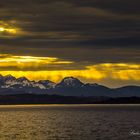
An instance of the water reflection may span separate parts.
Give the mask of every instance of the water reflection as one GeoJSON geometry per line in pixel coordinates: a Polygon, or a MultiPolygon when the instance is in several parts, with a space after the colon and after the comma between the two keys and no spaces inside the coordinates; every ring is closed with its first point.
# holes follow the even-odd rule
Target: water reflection
{"type": "Polygon", "coordinates": [[[124,105],[115,105],[113,106],[109,105],[103,106],[105,105],[70,105],[72,106],[66,105],[58,105],[34,106],[31,105],[27,106],[0,106],[0,140],[60,140],[92,140],[101,139],[105,140],[105,139],[109,140],[116,139],[138,139],[138,135],[130,135],[130,130],[135,130],[140,131],[140,106],[136,105],[122,106],[124,105]]]}

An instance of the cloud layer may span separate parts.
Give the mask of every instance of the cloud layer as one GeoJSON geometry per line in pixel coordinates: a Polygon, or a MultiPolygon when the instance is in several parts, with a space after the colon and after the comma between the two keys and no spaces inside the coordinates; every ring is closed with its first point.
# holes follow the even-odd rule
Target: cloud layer
{"type": "MultiPolygon", "coordinates": [[[[36,0],[32,1],[22,0],[1,0],[0,5],[0,53],[2,58],[5,54],[12,55],[7,57],[18,56],[17,60],[22,59],[21,56],[33,56],[36,63],[26,62],[26,64],[20,62],[18,65],[6,66],[1,61],[1,71],[18,70],[26,71],[29,70],[35,71],[40,70],[76,70],[86,70],[88,66],[100,66],[103,64],[112,64],[113,67],[116,64],[139,65],[140,61],[140,13],[140,0],[132,0],[134,1],[126,0],[83,0],[36,0]],[[45,65],[48,61],[46,58],[55,58],[57,59],[54,64],[45,65]],[[46,59],[40,62],[36,62],[38,56],[46,59]]],[[[126,76],[130,79],[127,81],[135,80],[139,80],[131,77],[132,76],[126,76]]],[[[127,73],[131,75],[131,69],[129,66],[127,73]]],[[[118,79],[122,79],[117,74],[118,79]]],[[[134,70],[136,74],[138,70],[134,70]]],[[[106,80],[107,83],[110,80],[106,80]]]]}

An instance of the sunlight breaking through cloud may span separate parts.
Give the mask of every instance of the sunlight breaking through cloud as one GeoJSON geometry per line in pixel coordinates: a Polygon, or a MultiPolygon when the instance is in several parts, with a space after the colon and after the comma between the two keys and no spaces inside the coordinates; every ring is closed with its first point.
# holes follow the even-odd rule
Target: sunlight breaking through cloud
{"type": "Polygon", "coordinates": [[[72,76],[86,80],[90,80],[95,81],[93,80],[98,80],[99,82],[106,79],[115,80],[130,81],[128,80],[139,81],[140,79],[140,64],[126,63],[106,63],[91,65],[87,66],[86,65],[84,69],[79,69],[75,67],[76,66],[76,62],[69,61],[65,60],[62,60],[58,58],[52,57],[46,57],[26,56],[20,56],[4,54],[0,56],[0,74],[4,75],[11,74],[16,77],[19,77],[24,76],[32,80],[48,79],[57,82],[61,80],[63,78],[68,76],[72,76]],[[70,66],[71,68],[74,63],[75,65],[73,69],[68,69],[70,66]]]}

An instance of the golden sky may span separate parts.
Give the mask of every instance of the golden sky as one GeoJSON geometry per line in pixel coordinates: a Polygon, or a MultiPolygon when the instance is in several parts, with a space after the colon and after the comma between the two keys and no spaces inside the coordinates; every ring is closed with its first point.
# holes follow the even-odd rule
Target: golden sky
{"type": "Polygon", "coordinates": [[[112,0],[114,1],[108,0],[100,2],[99,0],[87,0],[83,1],[75,0],[67,0],[63,1],[57,0],[34,0],[34,2],[25,0],[14,0],[14,2],[10,0],[1,0],[0,9],[0,74],[4,75],[11,74],[16,77],[26,76],[28,78],[32,80],[48,79],[57,82],[68,76],[76,77],[85,82],[97,83],[106,85],[110,87],[116,87],[124,85],[140,85],[140,27],[140,20],[139,15],[140,11],[139,4],[140,6],[140,1],[136,0],[131,1],[129,0],[112,0]]]}
{"type": "MultiPolygon", "coordinates": [[[[85,81],[92,81],[102,83],[102,81],[107,80],[107,79],[111,81],[111,80],[122,81],[132,81],[139,82],[140,80],[140,64],[126,63],[105,63],[85,66],[85,68],[80,70],[75,68],[70,70],[67,68],[72,66],[75,62],[70,61],[62,60],[58,58],[50,57],[45,57],[25,56],[20,56],[4,54],[0,56],[0,74],[5,75],[11,74],[16,77],[20,77],[24,76],[31,80],[36,80],[47,79],[51,80],[55,82],[59,82],[62,78],[70,76],[72,76],[76,77],[85,81]]],[[[79,64],[74,64],[77,65],[79,64]]]]}

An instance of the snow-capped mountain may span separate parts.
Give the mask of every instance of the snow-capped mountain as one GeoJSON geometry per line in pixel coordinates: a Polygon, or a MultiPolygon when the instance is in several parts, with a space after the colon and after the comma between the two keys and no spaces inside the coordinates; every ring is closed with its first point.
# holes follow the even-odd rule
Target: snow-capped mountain
{"type": "Polygon", "coordinates": [[[3,80],[7,86],[9,86],[15,83],[16,82],[16,78],[11,75],[6,75],[8,76],[3,77],[3,80]]]}
{"type": "Polygon", "coordinates": [[[27,89],[31,89],[30,90],[35,88],[40,89],[46,89],[46,87],[44,85],[37,82],[28,80],[26,77],[21,77],[16,79],[16,78],[11,75],[6,75],[8,76],[0,76],[0,87],[4,89],[5,88],[11,89],[15,90],[13,89],[17,90],[21,89],[23,92],[23,90],[27,91],[27,89]]]}
{"type": "Polygon", "coordinates": [[[57,84],[49,80],[41,80],[37,83],[44,85],[42,86],[46,87],[46,89],[56,88],[55,87],[56,85],[57,84]]]}
{"type": "Polygon", "coordinates": [[[83,83],[78,79],[73,77],[66,77],[59,83],[58,83],[56,87],[59,88],[57,87],[61,88],[59,87],[63,88],[67,87],[71,87],[75,88],[80,87],[85,84],[83,83]]]}
{"type": "Polygon", "coordinates": [[[0,95],[3,94],[27,94],[29,93],[34,94],[47,94],[52,95],[57,94],[55,95],[72,96],[86,96],[84,97],[91,96],[99,96],[118,97],[122,97],[139,96],[140,98],[140,86],[129,86],[113,89],[107,87],[102,85],[97,84],[83,83],[78,79],[73,77],[67,77],[63,79],[62,80],[62,81],[57,84],[51,81],[47,80],[41,80],[37,82],[38,81],[31,81],[25,77],[16,78],[11,75],[4,76],[0,75],[0,95]]]}

